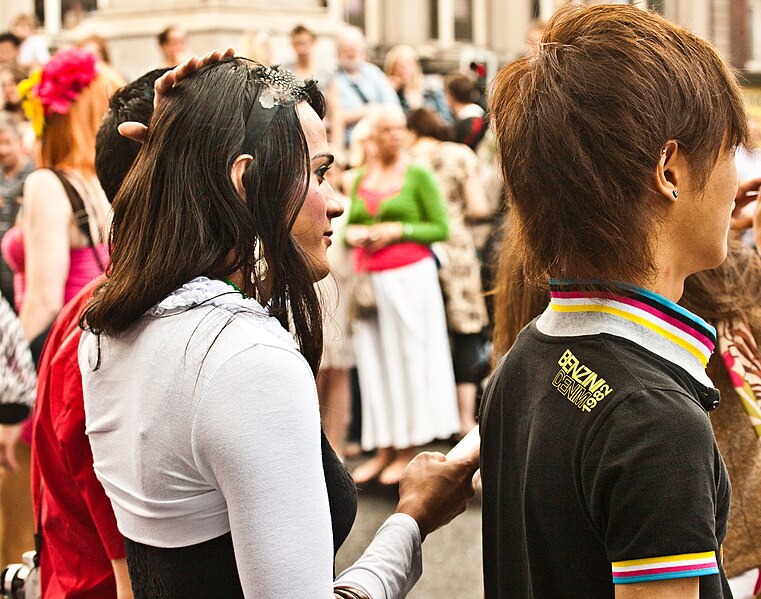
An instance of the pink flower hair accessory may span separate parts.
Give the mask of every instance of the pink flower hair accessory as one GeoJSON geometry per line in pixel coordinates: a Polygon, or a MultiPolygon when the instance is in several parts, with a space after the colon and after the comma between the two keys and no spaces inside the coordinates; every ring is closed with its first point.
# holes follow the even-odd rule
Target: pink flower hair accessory
{"type": "Polygon", "coordinates": [[[22,100],[22,107],[30,120],[38,137],[43,135],[46,118],[54,114],[67,114],[72,103],[78,98],[80,94],[97,76],[96,60],[93,54],[74,48],[58,51],[42,68],[34,69],[29,78],[19,83],[18,90],[22,100]]]}
{"type": "Polygon", "coordinates": [[[74,48],[60,51],[55,55],[43,66],[41,79],[35,91],[43,106],[46,116],[53,114],[68,114],[71,105],[78,97],[82,90],[90,84],[97,75],[95,57],[90,53],[74,48]]]}

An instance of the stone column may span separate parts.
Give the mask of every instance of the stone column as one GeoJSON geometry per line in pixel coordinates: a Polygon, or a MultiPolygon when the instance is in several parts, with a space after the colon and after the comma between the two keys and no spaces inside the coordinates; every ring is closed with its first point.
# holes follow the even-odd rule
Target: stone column
{"type": "Polygon", "coordinates": [[[684,26],[690,29],[705,39],[712,39],[713,33],[711,26],[711,0],[671,0],[667,5],[667,17],[684,26]],[[669,7],[672,11],[668,11],[669,7]]]}
{"type": "Polygon", "coordinates": [[[382,40],[382,22],[380,9],[381,5],[380,0],[366,0],[365,5],[365,36],[369,46],[374,46],[379,44],[382,40]]]}
{"type": "Polygon", "coordinates": [[[338,22],[343,20],[343,0],[328,0],[327,3],[328,11],[328,15],[330,20],[338,22]]]}
{"type": "Polygon", "coordinates": [[[738,0],[712,0],[709,8],[711,12],[711,39],[716,47],[725,58],[729,59],[732,50],[731,45],[731,26],[730,5],[738,0]]]}
{"type": "Polygon", "coordinates": [[[751,34],[752,44],[750,48],[750,54],[749,59],[745,66],[749,70],[756,72],[761,71],[761,0],[750,0],[749,4],[751,11],[751,34]]]}
{"type": "Polygon", "coordinates": [[[473,10],[472,14],[473,26],[473,45],[477,47],[484,47],[488,46],[488,4],[487,0],[473,0],[473,10]]]}
{"type": "Polygon", "coordinates": [[[524,53],[525,49],[525,37],[531,18],[530,2],[526,0],[495,0],[491,2],[489,17],[489,48],[495,51],[502,60],[512,60],[524,53]]]}
{"type": "Polygon", "coordinates": [[[61,20],[62,16],[61,11],[61,0],[44,0],[45,16],[44,31],[50,37],[57,35],[61,29],[61,20]]]}
{"type": "Polygon", "coordinates": [[[438,3],[438,42],[443,47],[450,47],[454,45],[455,39],[454,27],[455,13],[454,0],[436,0],[438,3]]]}
{"type": "MultiPolygon", "coordinates": [[[[738,68],[743,68],[750,57],[751,43],[751,24],[748,19],[750,12],[748,0],[734,0],[729,3],[729,35],[730,43],[729,58],[733,65],[738,68]]],[[[756,35],[761,34],[761,30],[755,30],[756,35]]]]}
{"type": "Polygon", "coordinates": [[[539,0],[539,18],[545,22],[549,20],[552,16],[557,7],[556,8],[556,3],[557,4],[555,0],[539,0]]]}
{"type": "Polygon", "coordinates": [[[387,46],[393,46],[399,44],[408,45],[419,48],[431,42],[430,20],[430,0],[383,0],[382,23],[382,43],[387,46]]]}

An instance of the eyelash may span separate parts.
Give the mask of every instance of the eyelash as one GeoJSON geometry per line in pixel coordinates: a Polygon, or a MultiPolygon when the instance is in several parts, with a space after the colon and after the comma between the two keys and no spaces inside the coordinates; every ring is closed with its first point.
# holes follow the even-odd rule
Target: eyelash
{"type": "Polygon", "coordinates": [[[330,170],[331,166],[329,165],[325,165],[323,166],[318,168],[315,172],[321,183],[325,180],[325,176],[328,170],[330,170]]]}

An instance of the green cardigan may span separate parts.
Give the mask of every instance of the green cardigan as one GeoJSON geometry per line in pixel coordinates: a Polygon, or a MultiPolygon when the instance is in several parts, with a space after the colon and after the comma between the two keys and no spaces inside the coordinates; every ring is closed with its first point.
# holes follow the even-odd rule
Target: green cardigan
{"type": "Polygon", "coordinates": [[[363,200],[357,196],[359,185],[366,172],[363,168],[360,172],[352,190],[350,210],[347,224],[371,225],[380,222],[401,222],[403,226],[403,240],[428,245],[434,242],[446,240],[449,234],[446,208],[438,186],[429,170],[422,166],[412,163],[408,167],[402,188],[397,195],[381,201],[377,213],[373,216],[369,214],[363,200]]]}

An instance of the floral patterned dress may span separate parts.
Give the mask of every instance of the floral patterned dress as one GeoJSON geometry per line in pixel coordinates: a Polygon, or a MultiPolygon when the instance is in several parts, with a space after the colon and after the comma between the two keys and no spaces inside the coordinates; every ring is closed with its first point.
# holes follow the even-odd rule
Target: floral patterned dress
{"type": "Polygon", "coordinates": [[[447,208],[449,221],[449,239],[439,245],[444,251],[439,277],[444,297],[448,328],[451,332],[465,334],[479,333],[489,322],[483,293],[479,262],[472,236],[465,222],[465,182],[471,174],[478,173],[478,159],[473,151],[463,144],[445,142],[439,143],[422,143],[414,144],[411,150],[411,158],[432,170],[439,186],[447,208]]]}

